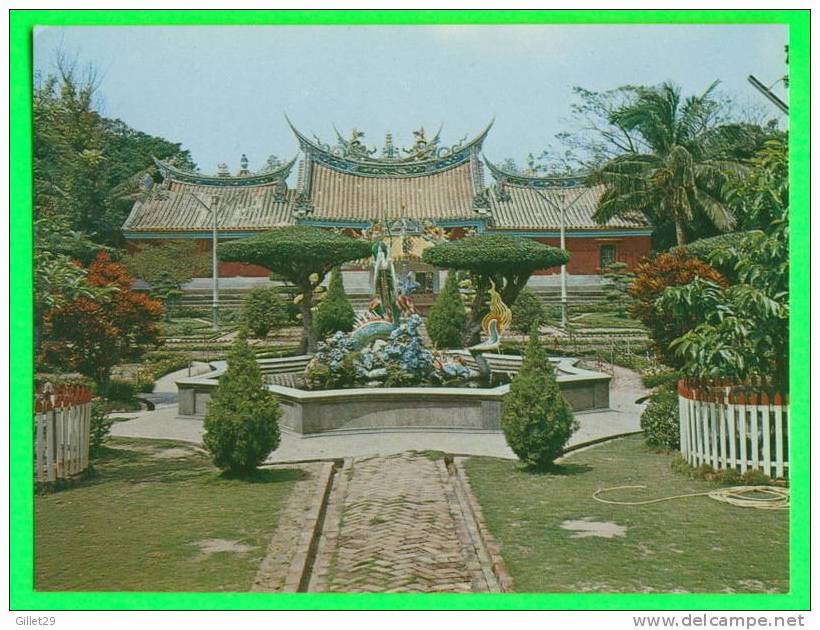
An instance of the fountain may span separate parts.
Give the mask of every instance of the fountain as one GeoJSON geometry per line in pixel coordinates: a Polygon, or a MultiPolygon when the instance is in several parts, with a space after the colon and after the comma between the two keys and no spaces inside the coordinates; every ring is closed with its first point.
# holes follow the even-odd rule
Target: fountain
{"type": "MultiPolygon", "coordinates": [[[[408,274],[399,283],[388,242],[378,237],[373,242],[375,293],[366,313],[361,316],[350,334],[338,332],[321,343],[315,354],[258,361],[271,391],[277,395],[283,410],[281,426],[294,432],[308,434],[357,430],[441,430],[500,431],[502,399],[509,389],[509,382],[521,365],[521,356],[498,354],[503,333],[509,326],[513,315],[492,283],[489,290],[489,311],[482,321],[483,340],[464,350],[434,351],[425,346],[421,332],[422,321],[413,304],[413,283],[408,274]]],[[[609,375],[580,368],[577,359],[556,358],[552,360],[561,392],[576,412],[609,408],[609,375]]],[[[180,416],[203,416],[214,387],[227,366],[222,362],[213,362],[214,371],[202,376],[178,381],[180,416]]]]}

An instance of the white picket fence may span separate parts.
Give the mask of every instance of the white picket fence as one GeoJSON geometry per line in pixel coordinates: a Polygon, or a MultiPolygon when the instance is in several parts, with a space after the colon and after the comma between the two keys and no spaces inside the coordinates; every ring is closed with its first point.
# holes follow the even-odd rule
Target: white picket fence
{"type": "Polygon", "coordinates": [[[679,403],[680,451],[691,466],[706,464],[718,470],[733,468],[744,474],[748,469],[759,470],[771,477],[783,478],[788,476],[789,405],[785,396],[750,395],[734,393],[731,388],[693,386],[681,380],[678,387],[679,403]]]}
{"type": "Polygon", "coordinates": [[[41,482],[49,482],[74,476],[85,470],[89,464],[89,455],[91,412],[90,393],[84,388],[70,387],[51,389],[44,393],[38,391],[34,418],[35,438],[34,442],[35,480],[41,482]]]}

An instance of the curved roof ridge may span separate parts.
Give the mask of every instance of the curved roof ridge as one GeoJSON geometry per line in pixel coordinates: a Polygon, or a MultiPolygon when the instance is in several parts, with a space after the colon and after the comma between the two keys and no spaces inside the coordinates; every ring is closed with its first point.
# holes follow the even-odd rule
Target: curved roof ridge
{"type": "Polygon", "coordinates": [[[285,116],[287,122],[297,139],[302,150],[313,160],[334,170],[364,176],[410,177],[429,174],[447,169],[467,161],[475,151],[480,150],[483,142],[494,123],[494,119],[479,133],[468,141],[463,141],[450,147],[440,147],[432,152],[432,156],[421,159],[390,160],[373,157],[363,157],[347,154],[342,150],[323,143],[318,139],[311,139],[297,129],[289,118],[285,116]]]}
{"type": "Polygon", "coordinates": [[[558,187],[563,188],[590,186],[588,179],[590,173],[580,173],[563,176],[528,174],[513,173],[505,170],[491,161],[484,155],[482,155],[483,160],[493,176],[497,180],[501,179],[505,184],[509,184],[515,186],[524,186],[540,188],[558,187]]]}
{"type": "Polygon", "coordinates": [[[298,156],[294,157],[277,168],[268,171],[246,175],[209,175],[179,168],[152,155],[152,159],[161,172],[163,178],[169,178],[179,182],[219,186],[249,186],[267,184],[286,179],[296,161],[298,156]]]}

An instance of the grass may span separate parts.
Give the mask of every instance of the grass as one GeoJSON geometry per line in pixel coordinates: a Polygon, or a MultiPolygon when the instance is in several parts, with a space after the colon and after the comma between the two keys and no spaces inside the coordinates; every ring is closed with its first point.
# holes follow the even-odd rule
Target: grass
{"type": "Polygon", "coordinates": [[[275,529],[279,512],[302,471],[288,469],[262,470],[251,480],[226,479],[211,465],[207,457],[183,444],[171,442],[112,439],[95,465],[94,474],[67,489],[35,497],[35,581],[37,590],[92,591],[248,591],[275,529]]]}
{"type": "Polygon", "coordinates": [[[673,455],[651,452],[638,436],[613,441],[571,455],[557,474],[541,474],[524,471],[516,462],[486,458],[470,458],[466,463],[471,485],[480,503],[489,529],[501,543],[503,556],[518,592],[788,592],[789,562],[788,512],[739,508],[704,497],[692,497],[643,506],[606,505],[593,500],[591,494],[599,488],[627,485],[646,485],[646,490],[624,490],[608,494],[607,498],[629,501],[706,491],[718,486],[714,483],[690,479],[671,470],[673,455]],[[561,528],[562,522],[587,520],[614,523],[627,528],[623,537],[573,537],[577,532],[561,528]]]}

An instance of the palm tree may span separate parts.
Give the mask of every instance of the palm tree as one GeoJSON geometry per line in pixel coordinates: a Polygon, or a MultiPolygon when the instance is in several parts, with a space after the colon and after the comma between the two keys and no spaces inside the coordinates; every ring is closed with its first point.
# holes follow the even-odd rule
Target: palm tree
{"type": "Polygon", "coordinates": [[[641,153],[633,152],[615,157],[591,175],[591,180],[605,184],[605,191],[600,200],[595,215],[596,221],[605,222],[615,217],[627,216],[640,210],[656,221],[668,220],[674,222],[678,246],[686,243],[686,225],[701,213],[720,231],[730,230],[736,224],[733,214],[725,202],[724,190],[729,174],[738,170],[738,163],[714,154],[709,149],[720,104],[710,96],[719,83],[715,82],[701,94],[682,99],[679,87],[669,83],[654,88],[639,88],[635,101],[613,112],[610,121],[626,130],[639,133],[649,150],[641,153]]]}

